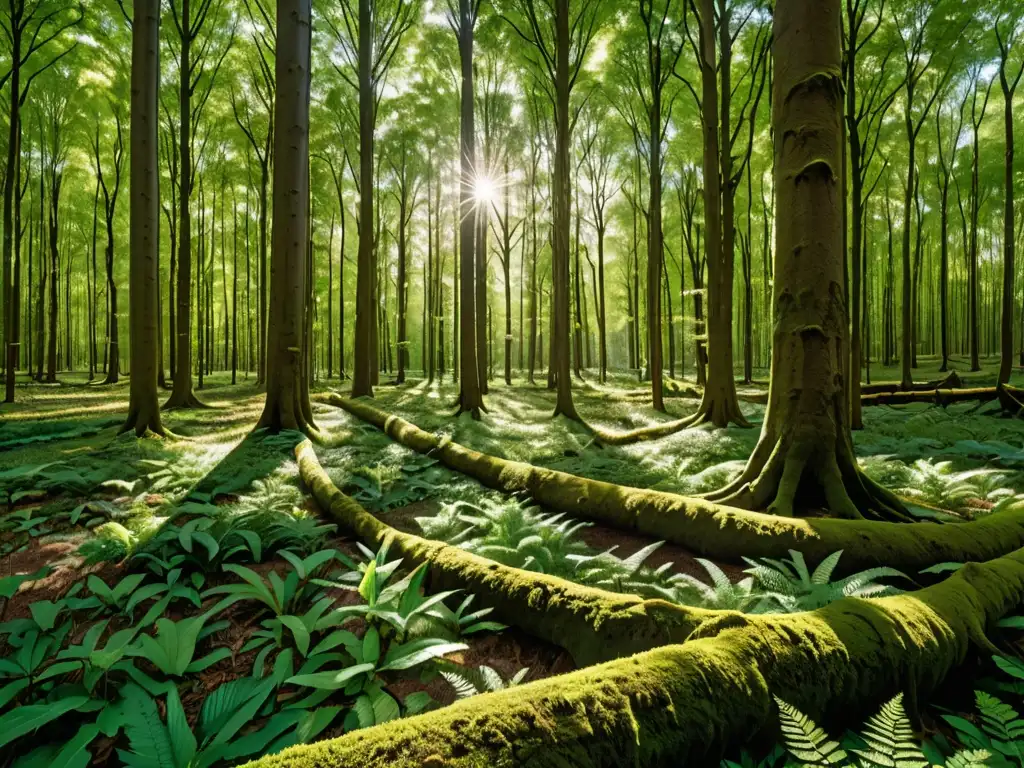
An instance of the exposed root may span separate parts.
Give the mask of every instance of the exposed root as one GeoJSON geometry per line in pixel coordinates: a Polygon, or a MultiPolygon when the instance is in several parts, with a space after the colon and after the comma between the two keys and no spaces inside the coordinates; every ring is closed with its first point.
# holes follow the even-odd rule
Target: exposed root
{"type": "Polygon", "coordinates": [[[386,768],[495,766],[576,767],[715,765],[724,751],[778,724],[772,696],[779,696],[821,722],[838,717],[846,721],[865,716],[897,693],[905,692],[913,705],[934,690],[967,656],[972,639],[991,651],[983,629],[1018,605],[1024,597],[1024,552],[1018,551],[997,560],[967,567],[938,585],[909,594],[878,599],[843,599],[813,612],[768,616],[711,612],[685,642],[499,692],[472,697],[442,709],[347,734],[335,740],[295,747],[257,762],[258,768],[386,768]]]}
{"type": "Polygon", "coordinates": [[[162,407],[162,410],[168,411],[173,410],[210,409],[214,407],[203,402],[191,391],[188,395],[183,397],[172,394],[162,407]]]}
{"type": "Polygon", "coordinates": [[[465,589],[494,610],[495,617],[567,650],[580,665],[616,658],[685,639],[708,611],[581,586],[555,577],[509,567],[472,554],[465,550],[398,531],[382,522],[336,488],[320,464],[308,440],[295,447],[301,477],[323,510],[373,549],[388,541],[390,552],[400,555],[409,564],[430,563],[432,584],[436,589],[465,589]]]}
{"type": "Polygon", "coordinates": [[[585,424],[601,444],[613,446],[622,446],[662,438],[683,430],[689,426],[692,416],[684,418],[661,423],[624,432],[618,432],[604,429],[589,423],[585,424]]]}
{"type": "MultiPolygon", "coordinates": [[[[434,435],[368,404],[331,395],[323,399],[384,430],[389,436],[409,448],[434,457],[453,470],[467,474],[488,487],[510,493],[524,493],[545,506],[580,519],[592,520],[623,530],[635,530],[647,536],[679,544],[696,553],[725,561],[736,559],[738,551],[752,558],[785,556],[788,549],[800,550],[810,562],[819,562],[837,550],[844,550],[839,571],[848,572],[885,564],[910,571],[949,561],[985,561],[1024,546],[1024,509],[1010,509],[963,524],[900,523],[819,518],[782,518],[659,491],[631,488],[489,456],[434,435]]],[[[859,509],[899,505],[899,500],[858,472],[843,476],[845,489],[859,509]]],[[[748,493],[773,495],[771,481],[763,487],[752,482],[748,493]]],[[[763,446],[754,453],[763,456],[763,446]]]]}

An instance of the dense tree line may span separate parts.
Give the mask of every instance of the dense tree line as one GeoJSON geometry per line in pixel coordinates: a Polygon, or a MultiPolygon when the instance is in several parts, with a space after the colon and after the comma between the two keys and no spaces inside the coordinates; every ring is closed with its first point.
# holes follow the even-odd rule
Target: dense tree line
{"type": "MultiPolygon", "coordinates": [[[[18,374],[52,382],[69,370],[109,384],[141,370],[169,389],[166,407],[200,407],[205,378],[216,370],[269,389],[267,423],[309,427],[308,383],[351,376],[354,395],[368,395],[384,380],[452,378],[460,383],[459,409],[480,416],[491,380],[521,375],[556,390],[556,413],[579,419],[571,396],[574,382],[626,367],[651,388],[654,407],[664,410],[664,377],[695,376],[704,398],[691,422],[744,423],[735,384],[769,368],[773,343],[773,285],[779,242],[778,136],[773,128],[772,9],[759,0],[558,0],[543,6],[517,0],[322,0],[310,12],[307,56],[308,104],[281,103],[283,66],[278,9],[271,0],[164,0],[158,4],[156,103],[141,103],[130,3],[102,0],[79,7],[60,0],[3,0],[0,81],[8,109],[3,171],[3,318],[5,398],[14,400],[18,374]],[[138,235],[136,186],[153,181],[146,200],[162,214],[152,230],[138,235]],[[303,262],[274,265],[275,247],[293,250],[301,237],[303,262]],[[275,199],[278,184],[308,191],[302,203],[275,199]],[[294,120],[306,108],[307,149],[296,147],[294,120]],[[135,177],[139,152],[155,153],[150,177],[135,177]],[[136,275],[136,237],[152,262],[136,275]],[[309,226],[294,230],[300,207],[309,226]]],[[[1024,11],[1011,1],[983,5],[942,0],[844,0],[842,30],[841,281],[851,343],[842,368],[849,376],[850,423],[859,427],[859,382],[872,379],[872,364],[899,365],[902,386],[911,387],[919,354],[978,369],[984,356],[1000,357],[1000,381],[1007,381],[1014,356],[1024,365],[1024,318],[1017,252],[1024,228],[1015,208],[1014,99],[1021,76],[1024,11]]],[[[151,401],[141,421],[157,426],[151,401]]]]}

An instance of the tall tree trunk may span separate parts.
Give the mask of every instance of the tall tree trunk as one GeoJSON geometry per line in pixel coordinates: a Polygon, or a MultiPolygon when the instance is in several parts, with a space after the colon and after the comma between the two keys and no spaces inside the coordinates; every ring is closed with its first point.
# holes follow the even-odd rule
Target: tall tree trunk
{"type": "Polygon", "coordinates": [[[176,360],[172,392],[164,408],[193,408],[203,406],[193,392],[192,365],[192,253],[190,199],[193,186],[193,166],[191,140],[191,29],[190,0],[181,0],[182,33],[180,43],[179,84],[179,159],[180,165],[178,213],[180,217],[176,285],[176,360]]]}
{"type": "Polygon", "coordinates": [[[860,519],[861,513],[900,516],[903,505],[869,481],[858,469],[849,429],[846,385],[842,372],[848,352],[848,321],[842,288],[844,263],[839,165],[842,161],[842,93],[839,0],[784,0],[776,5],[773,31],[774,65],[773,124],[777,140],[775,150],[775,183],[777,194],[776,264],[774,290],[774,336],[769,401],[760,438],[743,473],[732,483],[710,497],[734,505],[789,516],[806,507],[825,507],[832,515],[860,519]],[[802,129],[808,123],[817,126],[813,133],[802,129]]]}
{"type": "Polygon", "coordinates": [[[461,145],[459,255],[459,360],[460,392],[458,406],[458,413],[468,412],[476,420],[485,409],[478,356],[477,336],[479,324],[476,315],[476,279],[483,280],[484,274],[476,275],[479,261],[475,255],[476,235],[476,214],[474,198],[474,182],[476,171],[476,160],[473,68],[475,16],[474,3],[469,0],[459,0],[458,38],[461,72],[461,94],[460,117],[461,145]]]}
{"type": "Polygon", "coordinates": [[[288,429],[309,432],[315,429],[309,400],[308,379],[302,352],[307,340],[304,306],[307,299],[306,262],[308,255],[309,180],[309,107],[310,83],[311,0],[278,0],[277,13],[276,97],[275,102],[275,151],[276,165],[273,183],[273,234],[271,260],[271,290],[268,334],[267,398],[258,425],[274,431],[288,429]]]}
{"type": "MultiPolygon", "coordinates": [[[[1010,40],[1004,41],[997,22],[996,31],[1000,49],[1000,83],[1004,98],[1004,130],[1006,146],[1004,168],[1004,217],[1003,240],[1004,254],[1003,267],[1002,304],[1000,328],[1000,366],[997,380],[999,384],[1008,383],[1012,371],[1014,310],[1015,249],[1014,168],[1015,144],[1013,114],[1013,100],[1016,88],[1024,71],[1023,64],[1015,77],[1008,76],[1007,67],[1010,50],[1010,40]]],[[[1011,28],[1010,35],[1015,31],[1011,28]]]]}
{"type": "Polygon", "coordinates": [[[373,396],[373,380],[378,350],[376,346],[377,306],[375,283],[374,235],[373,231],[375,191],[373,173],[375,94],[372,72],[373,43],[372,0],[359,0],[359,34],[358,62],[359,98],[360,185],[359,243],[357,266],[355,357],[352,390],[352,397],[373,396]]]}
{"type": "Polygon", "coordinates": [[[130,281],[129,285],[130,319],[130,391],[129,414],[120,431],[134,431],[140,438],[148,431],[163,435],[158,395],[159,340],[160,330],[158,272],[159,230],[158,102],[159,82],[159,48],[160,0],[135,0],[132,30],[130,202],[130,281]]]}
{"type": "Polygon", "coordinates": [[[722,121],[719,123],[714,28],[714,0],[701,0],[700,36],[702,81],[702,118],[704,138],[704,194],[708,282],[707,345],[708,373],[701,403],[692,423],[709,422],[720,428],[732,423],[748,426],[740,410],[736,396],[732,349],[733,219],[732,171],[731,166],[728,97],[731,92],[730,62],[731,34],[728,22],[728,10],[720,0],[720,10],[725,10],[720,21],[723,55],[720,67],[722,74],[722,121]]]}

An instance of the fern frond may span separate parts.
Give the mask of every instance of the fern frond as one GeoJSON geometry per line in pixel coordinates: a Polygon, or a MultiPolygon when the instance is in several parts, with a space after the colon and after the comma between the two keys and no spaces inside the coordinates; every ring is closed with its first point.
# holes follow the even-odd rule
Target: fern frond
{"type": "Polygon", "coordinates": [[[884,705],[880,711],[868,721],[861,735],[867,746],[866,750],[852,750],[860,757],[863,768],[928,768],[928,763],[918,745],[910,722],[902,704],[904,694],[900,693],[884,705]]]}
{"type": "Polygon", "coordinates": [[[848,759],[847,755],[838,742],[832,740],[813,720],[776,696],[775,700],[779,708],[780,723],[785,745],[788,751],[807,766],[818,768],[845,764],[848,759]]]}

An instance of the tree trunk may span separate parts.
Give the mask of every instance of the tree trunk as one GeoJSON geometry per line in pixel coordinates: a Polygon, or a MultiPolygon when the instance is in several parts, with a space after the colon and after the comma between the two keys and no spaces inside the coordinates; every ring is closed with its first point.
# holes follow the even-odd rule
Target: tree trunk
{"type": "Polygon", "coordinates": [[[1000,35],[1000,81],[1004,99],[1004,129],[1006,146],[1004,168],[1004,218],[1003,239],[1004,253],[1003,266],[1002,309],[1000,327],[1000,365],[997,384],[1008,384],[1012,370],[1013,339],[1015,259],[1014,192],[1014,165],[1015,145],[1013,115],[1013,97],[1024,67],[1018,73],[1017,78],[1011,81],[1007,75],[1007,64],[1009,53],[1009,43],[1005,45],[1000,35]]]}
{"type": "Polygon", "coordinates": [[[707,379],[701,403],[693,418],[693,424],[709,422],[720,428],[732,423],[749,426],[739,407],[736,396],[732,349],[733,237],[733,206],[728,99],[731,89],[729,52],[731,43],[727,9],[720,22],[723,53],[721,65],[722,79],[722,119],[719,123],[714,28],[714,0],[700,0],[700,33],[702,84],[702,122],[704,137],[704,193],[708,281],[707,344],[708,366],[707,379]]]}
{"type": "Polygon", "coordinates": [[[268,342],[267,391],[265,405],[258,426],[275,431],[286,429],[310,432],[314,430],[303,351],[307,340],[304,306],[307,299],[306,264],[308,243],[309,191],[309,127],[311,0],[278,0],[277,22],[276,82],[274,155],[277,161],[273,183],[273,228],[271,262],[271,288],[268,342]]]}
{"type": "Polygon", "coordinates": [[[159,226],[158,106],[159,78],[159,38],[160,0],[135,0],[132,26],[130,204],[130,393],[129,414],[120,431],[134,431],[140,438],[148,431],[163,435],[158,395],[159,340],[160,330],[158,274],[159,226]]]}
{"type": "Polygon", "coordinates": [[[793,0],[777,5],[774,20],[773,128],[777,141],[775,149],[775,185],[777,192],[776,258],[774,292],[774,335],[769,402],[760,439],[744,471],[734,482],[708,497],[734,506],[788,516],[807,508],[825,508],[834,516],[859,519],[863,511],[874,516],[905,516],[901,502],[869,481],[858,468],[849,429],[847,386],[842,374],[848,349],[848,319],[842,291],[844,265],[841,200],[838,184],[842,137],[842,95],[839,3],[793,0]]]}
{"type": "Polygon", "coordinates": [[[478,260],[475,255],[476,235],[476,215],[474,197],[474,182],[476,167],[473,60],[475,17],[472,0],[459,0],[458,38],[461,72],[461,94],[460,117],[461,144],[459,252],[459,360],[460,390],[457,413],[469,412],[474,419],[479,419],[482,410],[486,410],[483,402],[477,342],[478,323],[475,314],[476,293],[475,278],[484,279],[482,275],[476,276],[478,260]]]}
{"type": "Polygon", "coordinates": [[[374,217],[374,143],[375,89],[372,76],[373,41],[372,0],[359,0],[359,34],[358,61],[359,96],[360,186],[359,242],[357,266],[355,357],[352,390],[352,396],[373,396],[373,380],[377,350],[374,342],[376,338],[376,313],[374,241],[373,225],[374,217]]]}
{"type": "MultiPolygon", "coordinates": [[[[181,0],[182,35],[180,42],[179,85],[179,157],[180,163],[178,249],[176,287],[176,360],[172,392],[164,408],[195,408],[203,405],[193,393],[192,364],[192,251],[190,200],[193,184],[191,141],[191,29],[190,0],[181,0]]],[[[197,280],[197,292],[200,287],[197,280]]]]}
{"type": "Polygon", "coordinates": [[[555,62],[555,139],[553,183],[552,288],[553,297],[552,352],[551,366],[555,376],[557,389],[554,416],[562,415],[573,420],[580,420],[572,398],[569,343],[570,337],[569,289],[570,231],[570,151],[571,135],[569,50],[570,46],[570,11],[569,0],[554,0],[555,62]]]}

